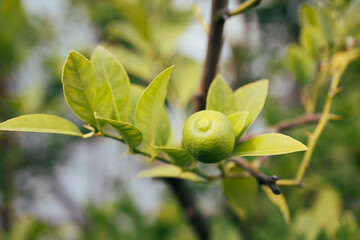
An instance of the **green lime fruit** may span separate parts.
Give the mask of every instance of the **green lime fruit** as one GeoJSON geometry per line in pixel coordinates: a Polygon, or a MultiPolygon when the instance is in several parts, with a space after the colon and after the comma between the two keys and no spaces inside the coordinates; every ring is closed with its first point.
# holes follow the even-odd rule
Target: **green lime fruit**
{"type": "Polygon", "coordinates": [[[235,140],[235,135],[233,127],[229,119],[225,115],[220,112],[211,110],[204,110],[195,113],[189,117],[185,124],[183,131],[183,146],[194,158],[204,163],[215,163],[227,157],[233,151],[235,140]]]}

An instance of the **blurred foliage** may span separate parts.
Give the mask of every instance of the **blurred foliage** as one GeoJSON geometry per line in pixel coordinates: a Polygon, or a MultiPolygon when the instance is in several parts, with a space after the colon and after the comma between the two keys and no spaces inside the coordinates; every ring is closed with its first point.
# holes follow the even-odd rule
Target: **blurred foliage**
{"type": "Polygon", "coordinates": [[[34,44],[36,40],[37,36],[36,32],[34,28],[28,21],[22,8],[21,1],[19,0],[4,0],[0,2],[0,50],[1,54],[0,61],[0,72],[3,73],[19,63],[26,55],[26,54],[34,44]]]}
{"type": "Polygon", "coordinates": [[[86,231],[83,231],[82,239],[87,239],[91,240],[104,239],[114,240],[121,239],[140,239],[145,236],[149,239],[193,239],[195,238],[191,230],[184,219],[174,199],[167,198],[161,206],[155,219],[147,219],[137,208],[133,203],[132,198],[126,197],[121,197],[115,202],[101,206],[89,205],[87,209],[88,221],[90,222],[86,231]]]}
{"type": "MultiPolygon", "coordinates": [[[[175,7],[170,0],[154,1],[148,1],[138,0],[134,1],[126,0],[122,1],[110,0],[104,2],[94,1],[80,1],[87,7],[94,23],[97,27],[104,45],[118,57],[129,74],[131,80],[135,83],[146,85],[160,72],[167,67],[174,65],[176,66],[171,78],[170,87],[171,100],[180,103],[185,107],[193,96],[199,83],[200,75],[200,65],[193,60],[180,54],[176,49],[179,38],[189,25],[193,18],[193,14],[192,9],[186,8],[183,9],[175,7]]],[[[79,4],[78,0],[75,4],[79,4]]]]}
{"type": "MultiPolygon", "coordinates": [[[[359,148],[360,130],[360,81],[360,59],[350,64],[342,79],[343,92],[337,95],[331,112],[343,116],[342,120],[330,122],[321,136],[306,176],[306,187],[302,189],[282,187],[290,212],[290,222],[288,226],[279,210],[261,191],[252,197],[245,191],[238,196],[248,205],[245,218],[240,207],[240,222],[229,213],[217,209],[217,213],[210,214],[214,239],[350,239],[360,239],[360,174],[360,152],[359,148]]],[[[263,39],[259,48],[253,49],[247,45],[233,46],[234,62],[240,62],[242,71],[233,85],[238,85],[263,77],[281,77],[292,84],[291,92],[285,95],[275,94],[265,104],[262,119],[271,125],[288,118],[302,114],[301,93],[303,101],[309,95],[313,105],[306,109],[315,113],[321,109],[327,88],[326,80],[318,87],[319,93],[316,97],[307,93],[314,88],[314,81],[318,76],[319,66],[334,53],[349,47],[358,47],[360,42],[360,1],[342,0],[316,1],[300,6],[304,1],[293,0],[268,1],[268,3],[245,16],[248,22],[254,21],[254,14],[263,39]],[[254,73],[250,69],[257,59],[264,59],[269,56],[271,60],[265,62],[265,70],[254,73]],[[277,41],[289,46],[285,57],[277,51],[281,48],[272,44],[277,41]],[[274,39],[274,32],[268,30],[287,29],[274,39]],[[294,79],[283,71],[286,67],[294,79]]],[[[74,5],[86,7],[103,45],[117,55],[122,61],[135,83],[145,85],[161,70],[172,64],[176,65],[170,84],[173,105],[178,101],[186,108],[194,93],[199,79],[201,68],[195,61],[181,55],[176,48],[177,40],[191,22],[193,14],[190,9],[179,10],[169,1],[126,0],[122,1],[109,0],[105,1],[88,0],[84,1],[73,1],[74,5]]],[[[167,197],[162,201],[160,210],[154,220],[140,212],[129,197],[120,197],[113,202],[87,206],[85,215],[90,227],[85,227],[75,223],[70,223],[75,230],[70,235],[83,239],[141,239],[144,235],[149,239],[196,239],[173,198],[167,197]]],[[[19,0],[1,0],[0,5],[0,70],[1,96],[0,120],[20,114],[21,104],[4,93],[5,78],[21,64],[41,34],[30,24],[23,11],[19,0]]],[[[53,164],[64,140],[56,137],[47,140],[51,146],[40,155],[43,161],[37,161],[38,150],[24,152],[16,145],[3,145],[0,153],[1,205],[5,200],[4,190],[17,191],[12,181],[7,178],[11,172],[37,168],[53,169],[53,164]]],[[[46,223],[34,217],[20,215],[14,223],[12,231],[0,234],[0,239],[18,240],[43,239],[66,239],[65,231],[60,225],[46,223]]],[[[44,89],[45,97],[40,100],[50,112],[65,112],[56,99],[61,93],[58,60],[50,59],[44,64],[53,81],[44,89]]],[[[291,178],[297,169],[302,154],[296,154],[274,157],[265,162],[261,170],[266,173],[291,178]]],[[[288,134],[298,139],[306,140],[305,132],[313,130],[312,125],[292,129],[288,134]]],[[[201,196],[207,196],[209,190],[204,185],[191,185],[195,193],[201,196]]],[[[240,186],[246,188],[255,193],[256,187],[240,186]]],[[[16,201],[13,194],[10,201],[16,201]]],[[[28,98],[24,97],[21,101],[26,102],[28,98]]],[[[224,188],[225,194],[230,189],[224,188]]],[[[219,203],[225,204],[224,198],[219,203]]]]}

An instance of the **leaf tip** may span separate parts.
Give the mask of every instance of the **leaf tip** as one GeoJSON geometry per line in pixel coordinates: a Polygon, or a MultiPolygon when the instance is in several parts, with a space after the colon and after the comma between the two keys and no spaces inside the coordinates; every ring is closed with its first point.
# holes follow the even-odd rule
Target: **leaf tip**
{"type": "Polygon", "coordinates": [[[308,149],[308,147],[302,143],[300,142],[299,142],[301,145],[302,149],[299,151],[307,151],[308,149]]]}
{"type": "Polygon", "coordinates": [[[176,65],[173,65],[171,66],[164,70],[167,71],[172,71],[175,66],[176,65]]]}
{"type": "Polygon", "coordinates": [[[81,55],[82,57],[82,54],[75,50],[71,50],[71,52],[70,50],[67,58],[69,58],[75,55],[81,55]]]}
{"type": "Polygon", "coordinates": [[[258,80],[258,83],[264,84],[268,89],[269,83],[269,79],[260,79],[262,80],[258,80]]]}

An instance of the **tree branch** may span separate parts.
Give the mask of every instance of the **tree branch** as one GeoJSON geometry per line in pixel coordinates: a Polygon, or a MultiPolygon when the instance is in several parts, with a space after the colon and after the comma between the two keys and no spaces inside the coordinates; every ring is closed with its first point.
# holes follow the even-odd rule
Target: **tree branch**
{"type": "Polygon", "coordinates": [[[318,122],[321,118],[321,114],[307,114],[296,118],[285,120],[269,128],[277,132],[282,132],[289,129],[302,125],[309,123],[314,123],[318,122]]]}
{"type": "Polygon", "coordinates": [[[53,189],[53,191],[56,196],[59,200],[60,202],[68,213],[71,219],[79,226],[84,229],[86,229],[90,226],[88,221],[85,216],[80,207],[78,207],[60,181],[58,176],[55,172],[54,175],[49,181],[53,189]]]}
{"type": "MultiPolygon", "coordinates": [[[[275,125],[269,127],[265,132],[283,132],[292,128],[296,127],[310,123],[317,123],[321,118],[321,114],[307,114],[291,119],[285,120],[275,125]]],[[[249,139],[257,135],[256,133],[256,135],[252,133],[246,133],[248,134],[244,134],[240,141],[244,141],[249,139]]],[[[339,119],[339,117],[335,115],[331,115],[331,119],[339,119]]]]}
{"type": "Polygon", "coordinates": [[[184,181],[180,179],[166,178],[164,180],[169,186],[172,190],[178,200],[180,205],[182,208],[186,217],[196,233],[201,240],[208,240],[210,236],[208,225],[206,220],[199,210],[196,206],[192,193],[189,189],[184,181]]]}
{"type": "Polygon", "coordinates": [[[343,74],[346,68],[346,64],[345,67],[334,72],[332,78],[325,103],[323,109],[320,120],[315,128],[314,132],[309,135],[308,145],[308,149],[305,153],[302,160],[295,179],[301,181],[309,164],[314,150],[317,142],[326,125],[328,121],[332,119],[330,112],[331,107],[334,96],[338,93],[338,85],[343,74]]]}
{"type": "Polygon", "coordinates": [[[239,157],[236,157],[228,159],[233,162],[247,171],[254,177],[255,177],[260,185],[264,185],[269,187],[275,195],[276,194],[280,194],[281,192],[279,188],[276,183],[279,179],[278,177],[274,175],[269,177],[255,168],[249,163],[244,159],[239,157]]]}
{"type": "Polygon", "coordinates": [[[195,99],[194,104],[194,112],[205,109],[206,103],[206,98],[209,87],[217,72],[217,67],[219,60],[222,47],[223,37],[223,29],[226,18],[225,14],[227,9],[228,0],[213,0],[212,2],[211,19],[207,49],[205,61],[203,69],[201,83],[199,91],[195,99]]]}
{"type": "MultiPolygon", "coordinates": [[[[193,228],[195,232],[201,240],[209,240],[209,231],[207,222],[205,218],[200,211],[196,206],[195,201],[191,192],[188,188],[184,180],[172,178],[163,178],[163,181],[168,184],[171,189],[175,195],[187,219],[193,228]]],[[[152,158],[151,154],[137,148],[132,150],[134,154],[140,154],[147,157],[152,158]]],[[[206,175],[200,171],[194,168],[193,172],[199,175],[208,180],[209,182],[212,178],[206,175]]],[[[109,134],[103,133],[103,136],[108,137],[114,139],[118,141],[124,142],[124,140],[118,137],[109,134]]],[[[155,159],[165,163],[171,163],[167,159],[156,156],[155,159]]]]}
{"type": "MultiPolygon", "coordinates": [[[[206,103],[206,98],[209,87],[216,74],[218,62],[219,60],[222,46],[223,30],[225,19],[224,14],[227,8],[228,0],[212,0],[211,20],[208,38],[207,52],[205,60],[199,92],[194,100],[194,105],[193,110],[196,112],[205,109],[206,103]]],[[[183,180],[173,179],[168,182],[174,193],[177,197],[183,210],[188,220],[192,225],[195,231],[201,240],[205,240],[209,239],[209,228],[206,219],[196,207],[195,202],[191,193],[183,180]]]]}

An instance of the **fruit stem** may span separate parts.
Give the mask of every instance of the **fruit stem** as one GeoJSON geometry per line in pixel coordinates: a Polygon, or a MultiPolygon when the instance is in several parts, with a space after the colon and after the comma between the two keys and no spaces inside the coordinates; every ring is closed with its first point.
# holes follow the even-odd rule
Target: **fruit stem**
{"type": "MultiPolygon", "coordinates": [[[[195,168],[186,169],[186,171],[189,171],[195,173],[201,177],[205,179],[210,182],[216,178],[218,178],[214,176],[210,176],[205,173],[204,173],[195,167],[195,168]]],[[[134,148],[133,150],[132,148],[132,153],[136,154],[140,154],[147,157],[151,158],[153,157],[152,154],[147,152],[143,150],[138,148],[134,148]]],[[[104,133],[103,132],[103,136],[125,143],[125,141],[121,138],[110,134],[104,133]]],[[[155,159],[168,164],[173,164],[173,163],[165,158],[159,156],[155,156],[155,159]]]]}
{"type": "Polygon", "coordinates": [[[226,176],[226,174],[224,168],[223,162],[219,162],[218,165],[218,169],[220,170],[221,174],[221,176],[225,178],[226,176]]]}

